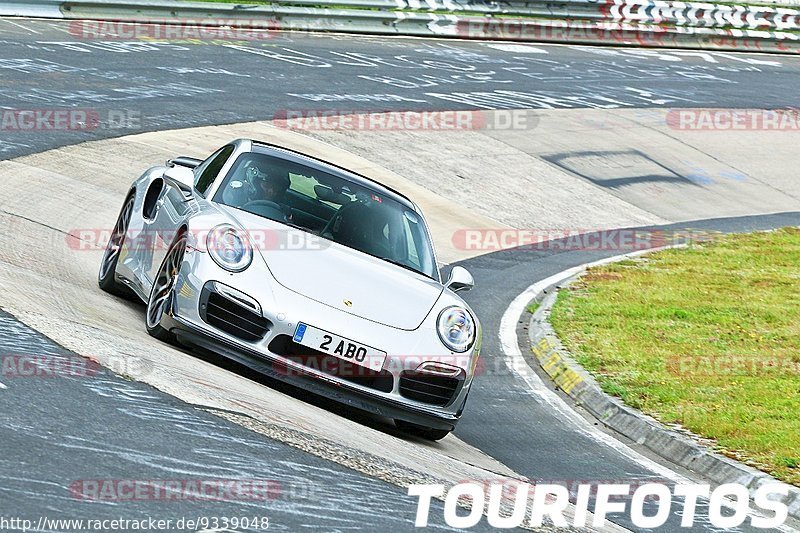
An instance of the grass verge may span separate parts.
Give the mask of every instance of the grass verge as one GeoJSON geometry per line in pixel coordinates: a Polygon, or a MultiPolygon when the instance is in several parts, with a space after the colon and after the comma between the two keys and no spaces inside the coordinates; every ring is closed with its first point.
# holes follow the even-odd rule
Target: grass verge
{"type": "Polygon", "coordinates": [[[773,232],[726,236],[688,249],[669,250],[591,270],[570,288],[560,292],[551,316],[552,325],[567,348],[596,378],[606,392],[668,424],[677,424],[716,443],[719,452],[766,471],[782,480],[800,486],[800,230],[789,228],[773,232]]]}

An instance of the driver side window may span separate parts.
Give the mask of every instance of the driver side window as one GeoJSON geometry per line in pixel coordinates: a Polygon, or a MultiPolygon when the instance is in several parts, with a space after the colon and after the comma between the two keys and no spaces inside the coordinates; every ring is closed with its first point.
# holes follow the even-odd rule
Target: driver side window
{"type": "Polygon", "coordinates": [[[235,149],[233,145],[227,145],[219,150],[198,166],[195,170],[195,188],[200,195],[205,196],[206,192],[213,183],[215,179],[219,174],[226,161],[228,160],[235,149]]]}

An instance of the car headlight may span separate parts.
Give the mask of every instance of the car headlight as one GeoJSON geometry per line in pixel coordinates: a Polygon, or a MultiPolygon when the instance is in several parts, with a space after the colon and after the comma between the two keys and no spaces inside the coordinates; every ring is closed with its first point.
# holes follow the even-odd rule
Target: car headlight
{"type": "Polygon", "coordinates": [[[226,270],[233,272],[240,272],[248,268],[252,261],[252,249],[246,235],[239,231],[234,227],[228,224],[222,224],[214,228],[208,235],[206,244],[211,257],[218,265],[226,270]]]}
{"type": "Polygon", "coordinates": [[[462,307],[453,306],[445,309],[439,314],[437,325],[439,336],[444,345],[453,351],[458,352],[465,352],[470,348],[475,338],[475,322],[471,315],[462,307]]]}

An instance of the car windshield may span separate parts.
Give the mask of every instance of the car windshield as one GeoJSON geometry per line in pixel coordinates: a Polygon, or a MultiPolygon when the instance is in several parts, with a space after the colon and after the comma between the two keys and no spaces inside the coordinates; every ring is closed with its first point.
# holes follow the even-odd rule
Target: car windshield
{"type": "Polygon", "coordinates": [[[301,229],[432,278],[438,279],[431,246],[426,229],[419,214],[401,203],[373,189],[338,176],[274,156],[256,153],[247,153],[239,156],[215,194],[214,201],[301,229]]]}

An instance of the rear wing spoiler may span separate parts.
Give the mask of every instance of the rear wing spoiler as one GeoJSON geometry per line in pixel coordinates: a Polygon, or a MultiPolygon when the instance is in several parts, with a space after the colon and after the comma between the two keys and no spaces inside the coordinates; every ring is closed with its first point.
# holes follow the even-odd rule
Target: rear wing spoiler
{"type": "Polygon", "coordinates": [[[176,166],[180,166],[192,169],[196,168],[203,160],[185,156],[181,156],[169,160],[166,162],[166,166],[171,168],[176,166]]]}

